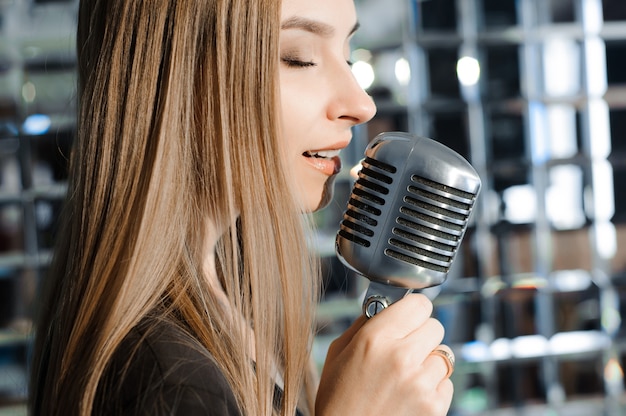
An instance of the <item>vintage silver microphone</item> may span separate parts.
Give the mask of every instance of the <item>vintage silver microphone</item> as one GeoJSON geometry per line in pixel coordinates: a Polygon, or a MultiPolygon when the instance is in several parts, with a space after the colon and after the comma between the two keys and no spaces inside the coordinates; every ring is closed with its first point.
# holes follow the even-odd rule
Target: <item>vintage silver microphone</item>
{"type": "Polygon", "coordinates": [[[336,238],[336,254],[346,266],[370,280],[363,306],[363,310],[367,317],[371,317],[412,291],[443,284],[468,226],[468,220],[481,186],[480,178],[472,166],[456,152],[433,140],[399,132],[387,132],[379,135],[368,145],[358,178],[354,186],[336,238]]]}

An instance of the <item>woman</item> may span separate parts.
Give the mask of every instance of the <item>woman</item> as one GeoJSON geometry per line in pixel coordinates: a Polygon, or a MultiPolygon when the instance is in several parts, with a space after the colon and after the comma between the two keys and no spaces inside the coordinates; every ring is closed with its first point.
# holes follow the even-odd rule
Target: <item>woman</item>
{"type": "Polygon", "coordinates": [[[340,168],[337,152],[350,143],[352,127],[373,117],[375,106],[353,79],[348,60],[350,38],[357,26],[353,0],[253,0],[84,0],[80,3],[78,33],[79,96],[78,136],[72,158],[68,198],[38,323],[30,396],[32,414],[61,415],[116,414],[316,414],[320,415],[445,414],[453,394],[444,359],[431,353],[441,341],[444,329],[430,317],[432,305],[421,295],[410,296],[367,322],[361,318],[331,346],[318,389],[308,368],[314,313],[318,293],[316,265],[308,253],[302,215],[328,203],[334,176],[340,168]]]}

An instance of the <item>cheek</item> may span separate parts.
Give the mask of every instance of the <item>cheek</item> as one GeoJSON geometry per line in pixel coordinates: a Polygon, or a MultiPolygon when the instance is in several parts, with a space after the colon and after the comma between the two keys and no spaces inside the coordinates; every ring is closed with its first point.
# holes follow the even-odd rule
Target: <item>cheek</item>
{"type": "Polygon", "coordinates": [[[305,140],[304,135],[312,135],[311,128],[320,124],[324,106],[320,91],[315,85],[313,81],[303,76],[298,77],[293,74],[286,74],[281,76],[280,86],[281,90],[281,113],[283,128],[286,137],[293,141],[305,140]]]}
{"type": "Polygon", "coordinates": [[[284,147],[289,178],[294,181],[295,189],[304,210],[310,212],[327,205],[332,198],[334,178],[328,178],[313,169],[302,156],[303,152],[314,148],[319,144],[324,122],[323,106],[320,91],[316,91],[312,82],[303,80],[291,74],[283,74],[281,78],[281,100],[282,142],[284,147]]]}

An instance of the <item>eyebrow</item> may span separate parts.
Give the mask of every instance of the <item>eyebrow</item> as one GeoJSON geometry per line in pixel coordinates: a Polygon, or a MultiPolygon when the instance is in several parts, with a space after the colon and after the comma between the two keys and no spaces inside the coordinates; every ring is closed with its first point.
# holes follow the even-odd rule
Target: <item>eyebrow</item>
{"type": "MultiPolygon", "coordinates": [[[[295,29],[299,29],[324,37],[329,37],[333,36],[335,32],[335,28],[328,24],[319,21],[297,16],[293,16],[282,22],[281,27],[282,30],[295,29]]],[[[357,21],[349,33],[348,37],[358,30],[361,24],[357,21]]]]}

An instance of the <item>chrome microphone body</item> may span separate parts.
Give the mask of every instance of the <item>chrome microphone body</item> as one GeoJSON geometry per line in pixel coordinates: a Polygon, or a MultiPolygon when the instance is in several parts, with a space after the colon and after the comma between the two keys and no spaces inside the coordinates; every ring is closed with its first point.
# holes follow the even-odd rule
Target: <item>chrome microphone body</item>
{"type": "Polygon", "coordinates": [[[379,135],[368,145],[360,172],[354,186],[336,238],[336,254],[343,264],[371,281],[362,307],[369,318],[412,291],[443,284],[446,278],[469,223],[469,218],[481,186],[480,178],[472,166],[459,154],[434,140],[400,132],[386,132],[379,135]]]}

